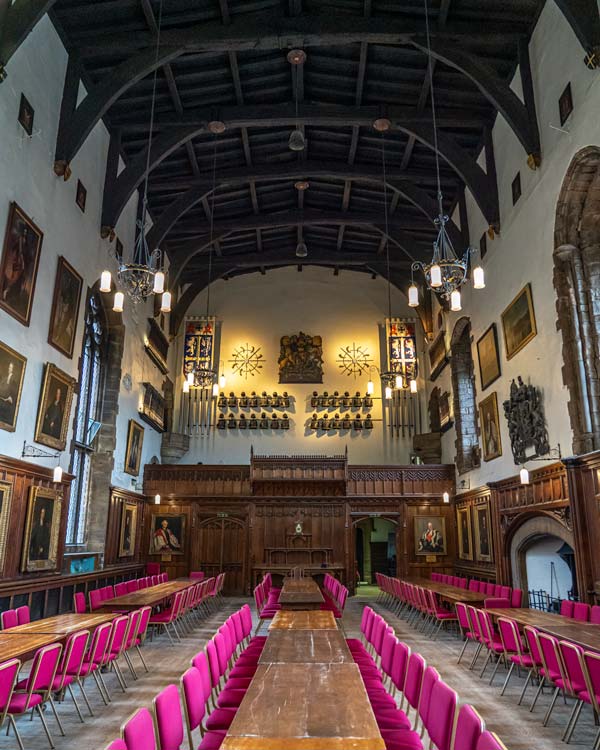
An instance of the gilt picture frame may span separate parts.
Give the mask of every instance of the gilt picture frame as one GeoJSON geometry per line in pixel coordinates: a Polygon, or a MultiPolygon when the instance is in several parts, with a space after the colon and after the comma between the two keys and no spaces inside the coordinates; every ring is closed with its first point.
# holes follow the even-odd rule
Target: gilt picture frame
{"type": "Polygon", "coordinates": [[[125,473],[135,477],[139,475],[141,465],[143,442],[145,429],[139,423],[134,420],[129,420],[129,424],[125,460],[124,469],[125,473]]]}
{"type": "Polygon", "coordinates": [[[73,396],[76,384],[76,380],[51,363],[46,363],[43,376],[34,438],[35,442],[45,445],[59,451],[65,451],[73,396]]]}
{"type": "Polygon", "coordinates": [[[471,516],[471,506],[457,507],[458,555],[460,559],[470,561],[474,559],[473,540],[471,516]]]}
{"type": "Polygon", "coordinates": [[[24,542],[22,552],[22,572],[53,571],[58,568],[58,547],[60,534],[62,501],[62,493],[45,487],[32,486],[29,492],[24,542]]]}
{"type": "Polygon", "coordinates": [[[501,315],[507,361],[511,359],[527,345],[537,334],[536,322],[531,289],[531,285],[527,284],[515,297],[501,315]]]}
{"type": "Polygon", "coordinates": [[[500,428],[500,424],[496,390],[479,403],[479,408],[482,444],[483,448],[482,453],[484,461],[490,461],[502,455],[502,448],[500,428]]]}
{"type": "Polygon", "coordinates": [[[8,522],[9,522],[13,490],[13,486],[12,482],[6,481],[0,481],[0,576],[4,576],[4,567],[7,543],[8,522]]]}
{"type": "Polygon", "coordinates": [[[435,555],[443,556],[447,554],[447,541],[445,523],[445,518],[442,516],[415,516],[414,523],[414,536],[415,552],[416,556],[428,556],[435,555]]]}
{"type": "Polygon", "coordinates": [[[61,256],[58,261],[49,328],[48,343],[70,359],[72,358],[77,328],[83,281],[81,277],[65,258],[61,256]]]}
{"type": "Polygon", "coordinates": [[[493,562],[493,540],[491,526],[491,516],[489,499],[486,502],[476,505],[473,509],[475,534],[475,559],[479,562],[493,562]]]}
{"type": "Polygon", "coordinates": [[[118,554],[119,558],[134,557],[136,550],[137,520],[138,514],[138,504],[124,501],[122,503],[118,554]]]}
{"type": "Polygon", "coordinates": [[[477,341],[477,348],[481,388],[482,391],[486,389],[501,376],[501,370],[497,331],[496,323],[492,323],[477,341]]]}
{"type": "Polygon", "coordinates": [[[10,432],[14,432],[16,428],[25,372],[27,363],[27,359],[0,340],[0,429],[10,432]]]}

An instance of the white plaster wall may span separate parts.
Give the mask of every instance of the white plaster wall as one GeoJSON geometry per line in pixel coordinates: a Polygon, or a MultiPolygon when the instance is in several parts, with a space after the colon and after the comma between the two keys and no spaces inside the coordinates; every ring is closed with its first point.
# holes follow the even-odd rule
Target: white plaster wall
{"type": "Polygon", "coordinates": [[[570,568],[556,552],[564,545],[564,541],[553,536],[539,541],[530,547],[526,552],[525,558],[526,564],[528,590],[543,590],[549,593],[552,591],[554,597],[568,598],[568,591],[572,588],[573,582],[570,568]],[[551,562],[552,564],[557,577],[553,579],[551,562]]]}
{"type": "MultiPolygon", "coordinates": [[[[209,438],[192,438],[192,447],[183,462],[228,463],[248,463],[251,444],[260,454],[341,454],[348,447],[350,463],[408,463],[412,443],[407,439],[392,439],[381,421],[376,421],[372,431],[319,434],[306,430],[306,424],[313,412],[309,399],[313,391],[366,392],[368,374],[355,379],[340,373],[336,360],[340,347],[354,343],[368,347],[376,365],[380,366],[379,329],[387,315],[387,285],[381,278],[374,280],[368,275],[344,270],[335,278],[331,270],[306,266],[300,274],[295,267],[270,271],[264,276],[254,274],[214,283],[211,293],[211,312],[221,324],[221,354],[227,379],[225,393],[286,391],[295,398],[295,405],[288,412],[292,423],[289,431],[212,430],[209,438]],[[300,331],[323,337],[324,376],[322,385],[278,384],[278,361],[281,336],[300,331]],[[232,374],[231,353],[238,345],[247,343],[262,347],[265,364],[259,376],[245,380],[232,374]]],[[[392,316],[413,317],[404,296],[394,289],[392,296],[392,316]]],[[[177,394],[181,392],[183,377],[181,371],[183,337],[179,334],[177,346],[178,353],[177,394]]],[[[189,315],[205,315],[207,298],[203,293],[190,308],[189,315]]],[[[381,400],[374,400],[373,419],[381,420],[381,400]]],[[[422,339],[418,322],[419,348],[422,339]]],[[[424,430],[428,426],[423,410],[424,430]]],[[[357,412],[348,410],[353,418],[357,412]]]]}
{"type": "MultiPolygon", "coordinates": [[[[51,362],[74,377],[78,377],[78,361],[81,350],[86,290],[97,281],[103,268],[110,264],[108,243],[99,238],[100,214],[109,134],[101,123],[95,128],[72,163],[73,174],[67,183],[53,173],[54,152],[67,55],[49,19],[44,17],[10,61],[6,80],[0,87],[0,236],[4,236],[10,201],[16,201],[44,233],[30,325],[28,329],[0,309],[0,339],[28,359],[16,432],[0,431],[0,453],[20,458],[24,440],[32,444],[44,363],[51,362]],[[84,281],[73,359],[69,359],[47,343],[49,319],[58,259],[63,254],[83,277],[84,281]],[[27,139],[17,119],[21,91],[35,108],[34,137],[27,139]],[[74,201],[78,177],[88,190],[86,212],[82,213],[74,201]]],[[[119,406],[114,472],[107,480],[118,486],[131,488],[131,477],[123,472],[128,420],[136,419],[140,385],[146,379],[159,388],[162,378],[143,352],[143,340],[148,311],[126,309],[124,316],[126,332],[123,372],[132,374],[133,388],[129,394],[122,388],[119,406]]],[[[127,251],[131,251],[134,238],[136,201],[135,196],[121,216],[116,230],[127,251]]],[[[160,434],[146,427],[142,465],[160,453],[160,434]]],[[[60,464],[69,470],[71,429],[66,450],[61,456],[60,464]]],[[[53,461],[39,459],[40,463],[53,466],[53,461]]]]}
{"type": "MultiPolygon", "coordinates": [[[[499,404],[503,455],[464,477],[472,488],[518,472],[513,460],[501,403],[508,397],[511,380],[519,375],[542,388],[551,447],[560,443],[564,455],[570,455],[572,438],[567,408],[568,394],[562,383],[562,340],[556,329],[555,292],[553,286],[553,240],[556,204],[565,174],[574,155],[584,146],[600,143],[600,82],[597,71],[588,71],[583,64],[583,50],[555,3],[549,2],[545,6],[530,42],[530,53],[542,147],[542,162],[539,170],[531,171],[526,164],[527,154],[501,115],[497,119],[493,133],[500,199],[501,234],[488,243],[488,251],[484,260],[487,288],[481,292],[465,287],[462,312],[449,314],[446,326],[449,341],[455,322],[463,315],[471,317],[478,402],[496,390],[499,404]],[[500,314],[527,282],[531,283],[538,335],[510,361],[506,360],[500,314]],[[475,343],[493,321],[498,327],[502,377],[482,392],[475,343]],[[575,110],[560,133],[559,128],[558,98],[570,80],[575,110]],[[511,182],[520,170],[523,193],[516,206],[512,205],[511,182]]],[[[488,226],[469,193],[467,201],[471,241],[475,246],[488,226]]],[[[443,460],[453,462],[455,433],[453,429],[443,437],[443,460]]],[[[451,391],[449,366],[434,384],[451,391]]],[[[512,87],[520,95],[518,72],[512,87]]],[[[541,464],[531,463],[531,469],[541,464]]]]}

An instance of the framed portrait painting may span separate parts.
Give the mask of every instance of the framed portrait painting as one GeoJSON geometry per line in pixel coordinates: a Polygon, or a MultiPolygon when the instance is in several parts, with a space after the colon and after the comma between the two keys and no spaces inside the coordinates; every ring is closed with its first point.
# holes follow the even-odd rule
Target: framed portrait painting
{"type": "Polygon", "coordinates": [[[475,556],[477,561],[486,562],[493,562],[493,555],[490,508],[489,501],[474,507],[475,545],[475,556]]]}
{"type": "Polygon", "coordinates": [[[130,420],[129,425],[126,450],[124,472],[137,477],[139,474],[141,464],[142,450],[144,435],[144,428],[134,420],[130,420]]]}
{"type": "Polygon", "coordinates": [[[72,358],[78,318],[83,279],[67,261],[61,256],[58,263],[50,321],[48,342],[66,356],[72,358]]]}
{"type": "Polygon", "coordinates": [[[496,380],[500,377],[501,373],[496,324],[493,322],[477,342],[477,347],[479,366],[481,385],[481,389],[484,390],[496,380]]]}
{"type": "Polygon", "coordinates": [[[39,229],[14,201],[10,206],[0,266],[0,307],[24,325],[29,325],[43,235],[39,229]]]}
{"type": "Polygon", "coordinates": [[[51,571],[57,569],[57,555],[61,518],[62,496],[59,492],[43,487],[34,486],[30,488],[27,511],[26,525],[22,559],[22,572],[51,571]]]}
{"type": "Polygon", "coordinates": [[[0,429],[11,432],[15,432],[27,359],[0,341],[0,429]]]}
{"type": "Polygon", "coordinates": [[[430,366],[430,378],[433,382],[438,376],[447,364],[448,360],[445,336],[445,331],[441,330],[430,345],[428,351],[430,366]]]}
{"type": "Polygon", "coordinates": [[[530,284],[527,284],[504,311],[501,316],[505,346],[506,356],[509,361],[536,336],[537,331],[530,284]]]}
{"type": "Polygon", "coordinates": [[[13,486],[11,482],[4,481],[0,481],[0,575],[4,574],[4,565],[7,542],[7,537],[8,525],[12,496],[13,486]]]}
{"type": "Polygon", "coordinates": [[[415,547],[416,556],[441,555],[447,555],[447,549],[445,527],[445,519],[440,516],[416,516],[414,521],[415,547]]]}
{"type": "Polygon", "coordinates": [[[76,380],[68,375],[51,363],[46,363],[43,375],[34,441],[60,451],[65,449],[71,407],[76,380]]]}
{"type": "Polygon", "coordinates": [[[153,514],[151,521],[151,534],[149,554],[168,554],[183,555],[185,552],[185,536],[186,518],[185,514],[153,514]]]}
{"type": "Polygon", "coordinates": [[[138,507],[136,503],[131,503],[124,501],[122,502],[119,547],[118,557],[133,557],[135,554],[135,550],[137,526],[137,519],[138,507]]]}
{"type": "Polygon", "coordinates": [[[471,506],[466,506],[457,509],[458,552],[459,558],[465,560],[473,560],[473,543],[471,517],[471,506]]]}
{"type": "Polygon", "coordinates": [[[502,450],[497,399],[497,393],[493,392],[479,404],[480,420],[483,449],[483,457],[484,461],[490,461],[502,455],[502,450]]]}

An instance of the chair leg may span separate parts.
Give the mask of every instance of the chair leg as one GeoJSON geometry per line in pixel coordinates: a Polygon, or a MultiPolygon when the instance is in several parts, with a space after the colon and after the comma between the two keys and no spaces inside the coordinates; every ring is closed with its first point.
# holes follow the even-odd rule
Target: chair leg
{"type": "Polygon", "coordinates": [[[50,694],[48,698],[48,703],[50,704],[52,711],[58,724],[61,736],[65,736],[64,730],[56,709],[56,707],[52,698],[50,694]]]}
{"type": "Polygon", "coordinates": [[[529,685],[530,680],[532,680],[533,671],[532,667],[528,672],[526,677],[525,682],[517,705],[521,705],[526,692],[527,688],[529,685]]]}
{"type": "Polygon", "coordinates": [[[99,691],[106,706],[111,702],[111,698],[109,693],[105,682],[101,673],[100,669],[91,672],[97,685],[99,691]]]}
{"type": "Polygon", "coordinates": [[[127,685],[124,678],[123,674],[116,658],[112,663],[113,668],[121,687],[123,692],[126,692],[127,685]]]}
{"type": "Polygon", "coordinates": [[[573,710],[571,714],[564,733],[563,732],[562,740],[569,744],[576,726],[578,720],[583,706],[584,702],[583,700],[578,700],[575,704],[573,710]]]}
{"type": "Polygon", "coordinates": [[[83,716],[72,689],[70,684],[69,686],[68,684],[67,688],[72,699],[77,712],[81,723],[85,723],[84,720],[83,716]]]}
{"type": "Polygon", "coordinates": [[[138,677],[127,651],[124,651],[123,653],[125,660],[130,672],[131,673],[134,680],[138,680],[138,677]]]}
{"type": "Polygon", "coordinates": [[[12,715],[9,714],[9,724],[7,727],[7,736],[10,725],[13,728],[18,745],[20,750],[25,750],[22,740],[18,731],[16,723],[12,715]]]}
{"type": "Polygon", "coordinates": [[[560,692],[560,688],[556,687],[553,694],[552,699],[545,716],[543,722],[543,727],[547,726],[551,714],[556,702],[558,696],[560,692]]]}
{"type": "Polygon", "coordinates": [[[150,672],[149,671],[141,650],[140,646],[136,646],[136,649],[138,654],[140,658],[146,673],[150,672]]]}
{"type": "Polygon", "coordinates": [[[84,680],[77,678],[76,682],[77,682],[89,712],[90,716],[94,716],[94,714],[89,701],[86,692],[84,688],[84,680]]]}
{"type": "Polygon", "coordinates": [[[40,705],[35,706],[40,718],[46,735],[49,743],[50,747],[54,750],[55,746],[44,717],[40,705]]]}
{"type": "Polygon", "coordinates": [[[513,662],[509,670],[501,691],[500,696],[504,695],[504,693],[508,685],[510,678],[515,667],[515,662],[513,662]]]}
{"type": "Polygon", "coordinates": [[[489,685],[491,686],[496,675],[501,662],[501,656],[497,654],[497,659],[496,664],[490,679],[489,681],[489,685]]]}
{"type": "Polygon", "coordinates": [[[469,668],[471,670],[473,669],[476,663],[480,653],[483,647],[483,643],[478,643],[478,646],[472,660],[470,665],[469,668]]]}
{"type": "Polygon", "coordinates": [[[541,694],[543,688],[545,683],[545,677],[542,677],[540,681],[538,689],[536,692],[530,707],[529,712],[533,712],[534,709],[540,694],[541,694]]]}
{"type": "Polygon", "coordinates": [[[480,673],[479,677],[482,678],[485,672],[492,655],[492,651],[488,649],[487,655],[482,669],[480,673]]]}
{"type": "Polygon", "coordinates": [[[469,638],[465,638],[463,646],[458,659],[457,664],[460,664],[461,661],[465,652],[467,646],[469,642],[469,638]]]}

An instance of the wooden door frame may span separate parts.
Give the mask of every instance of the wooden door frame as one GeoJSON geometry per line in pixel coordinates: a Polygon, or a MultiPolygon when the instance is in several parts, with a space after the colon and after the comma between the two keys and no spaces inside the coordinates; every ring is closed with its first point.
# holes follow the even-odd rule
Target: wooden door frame
{"type": "MultiPolygon", "coordinates": [[[[223,572],[224,554],[224,543],[225,523],[232,522],[243,530],[243,544],[244,548],[241,563],[241,577],[240,581],[241,595],[244,595],[247,586],[248,564],[247,566],[248,548],[248,531],[249,525],[248,518],[242,518],[229,514],[217,514],[206,518],[198,519],[197,530],[199,531],[205,526],[216,521],[221,523],[221,531],[220,554],[219,564],[220,572],[223,572]]],[[[200,538],[196,547],[198,558],[198,566],[201,562],[200,557],[200,538]]]]}
{"type": "Polygon", "coordinates": [[[363,511],[359,510],[350,512],[350,528],[349,553],[348,588],[354,593],[356,593],[356,580],[355,576],[356,568],[356,528],[357,524],[365,520],[375,518],[381,518],[390,522],[396,527],[395,534],[396,566],[396,575],[398,575],[399,556],[398,552],[401,541],[402,526],[401,522],[402,516],[401,512],[389,511],[363,511]]]}

